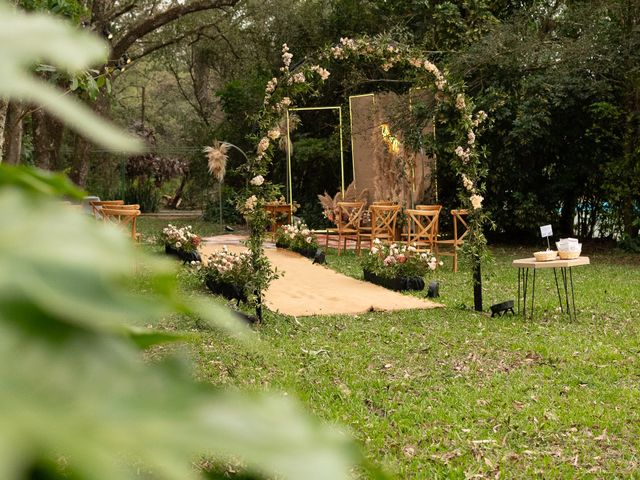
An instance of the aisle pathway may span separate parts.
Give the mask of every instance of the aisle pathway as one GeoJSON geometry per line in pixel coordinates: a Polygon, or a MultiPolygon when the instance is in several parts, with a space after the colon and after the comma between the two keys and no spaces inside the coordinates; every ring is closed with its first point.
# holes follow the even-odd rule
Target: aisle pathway
{"type": "MultiPolygon", "coordinates": [[[[343,275],[324,266],[312,264],[311,260],[289,251],[266,246],[265,252],[274,267],[285,274],[271,284],[265,295],[265,303],[270,310],[293,316],[348,314],[358,314],[370,311],[389,311],[409,309],[429,309],[443,306],[429,300],[399,293],[343,275]]],[[[240,251],[245,248],[240,244],[241,237],[237,236],[206,237],[200,250],[204,257],[225,245],[231,251],[240,251]]]]}

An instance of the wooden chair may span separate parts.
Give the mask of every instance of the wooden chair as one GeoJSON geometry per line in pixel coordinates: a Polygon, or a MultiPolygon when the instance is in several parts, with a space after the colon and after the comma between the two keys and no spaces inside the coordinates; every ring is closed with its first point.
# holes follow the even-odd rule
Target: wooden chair
{"type": "Polygon", "coordinates": [[[390,202],[378,203],[376,202],[368,208],[371,214],[371,227],[366,229],[360,229],[358,236],[357,251],[360,252],[363,241],[369,243],[370,249],[373,245],[373,240],[377,238],[383,241],[392,242],[395,238],[396,223],[398,214],[400,211],[400,205],[390,202]]]}
{"type": "Polygon", "coordinates": [[[131,231],[131,236],[135,241],[139,241],[139,235],[136,230],[136,224],[137,218],[141,213],[139,209],[139,205],[113,205],[111,206],[103,206],[101,212],[102,217],[104,221],[118,225],[131,231]]]}
{"type": "Polygon", "coordinates": [[[97,219],[102,219],[101,211],[103,207],[107,206],[108,207],[119,206],[124,205],[124,201],[122,200],[94,201],[96,200],[88,202],[91,206],[93,216],[97,219]]]}
{"type": "MultiPolygon", "coordinates": [[[[442,209],[442,205],[434,204],[419,204],[415,206],[415,209],[420,210],[436,210],[439,215],[442,209]]],[[[436,231],[435,233],[437,238],[439,234],[439,220],[437,225],[436,223],[436,231]]]]}
{"type": "Polygon", "coordinates": [[[468,214],[468,210],[459,209],[450,210],[453,218],[453,238],[446,240],[438,240],[436,243],[436,256],[453,256],[453,271],[458,272],[458,250],[463,243],[465,238],[469,232],[468,225],[466,219],[468,214]],[[450,250],[444,252],[440,251],[440,245],[449,249],[450,250]]]}
{"type": "Polygon", "coordinates": [[[435,251],[436,245],[439,217],[439,209],[434,209],[430,210],[424,209],[407,209],[405,212],[408,220],[407,243],[416,247],[420,251],[428,250],[435,251]]]}
{"type": "Polygon", "coordinates": [[[338,244],[338,255],[341,255],[341,245],[343,244],[346,251],[348,240],[355,240],[357,245],[361,219],[364,207],[364,202],[358,201],[356,202],[338,202],[338,215],[337,222],[338,244]]]}
{"type": "Polygon", "coordinates": [[[417,204],[419,205],[415,205],[415,209],[420,210],[436,210],[440,212],[442,208],[442,205],[432,204],[434,205],[421,204],[417,204]]]}

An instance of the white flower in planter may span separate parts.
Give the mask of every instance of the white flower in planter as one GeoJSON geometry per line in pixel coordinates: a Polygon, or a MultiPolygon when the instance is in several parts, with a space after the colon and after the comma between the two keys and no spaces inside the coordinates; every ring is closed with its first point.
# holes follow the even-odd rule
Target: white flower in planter
{"type": "Polygon", "coordinates": [[[262,175],[258,175],[251,179],[250,184],[256,186],[261,186],[264,182],[264,178],[262,175]]]}

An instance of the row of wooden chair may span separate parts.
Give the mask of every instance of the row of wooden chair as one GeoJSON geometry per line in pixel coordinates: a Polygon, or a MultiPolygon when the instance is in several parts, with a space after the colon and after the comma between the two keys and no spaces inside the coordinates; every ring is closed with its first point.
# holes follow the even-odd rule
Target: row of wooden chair
{"type": "Polygon", "coordinates": [[[139,235],[136,230],[137,218],[141,213],[139,204],[126,205],[123,200],[110,200],[108,201],[91,201],[92,213],[96,219],[123,227],[130,231],[133,239],[139,241],[139,235]]]}
{"type": "Polygon", "coordinates": [[[453,270],[458,271],[458,250],[462,244],[468,232],[466,217],[467,210],[451,210],[453,225],[453,239],[439,239],[439,217],[442,205],[418,205],[413,209],[405,209],[404,212],[407,217],[407,224],[400,238],[396,239],[396,229],[397,217],[401,210],[400,206],[392,202],[375,202],[369,207],[369,211],[371,219],[370,226],[362,226],[362,219],[364,212],[364,202],[338,202],[337,228],[327,230],[325,247],[329,247],[329,238],[336,235],[338,239],[337,247],[339,256],[342,250],[347,248],[347,241],[356,241],[356,251],[359,255],[364,242],[372,249],[374,239],[390,242],[396,240],[401,240],[413,245],[420,251],[431,250],[437,257],[444,256],[453,256],[453,270]]]}

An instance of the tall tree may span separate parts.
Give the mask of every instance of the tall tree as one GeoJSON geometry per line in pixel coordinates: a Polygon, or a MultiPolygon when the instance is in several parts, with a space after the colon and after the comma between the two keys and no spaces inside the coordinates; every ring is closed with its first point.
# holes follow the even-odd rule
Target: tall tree
{"type": "MultiPolygon", "coordinates": [[[[91,104],[94,112],[108,117],[110,108],[110,95],[108,85],[129,62],[143,57],[151,53],[175,44],[191,35],[195,35],[204,25],[196,23],[192,29],[177,35],[168,27],[183,18],[198,12],[221,10],[234,6],[239,0],[199,0],[187,1],[173,0],[161,2],[153,1],[111,0],[83,0],[76,2],[67,2],[79,7],[77,18],[85,27],[101,34],[111,43],[111,53],[106,63],[95,70],[93,82],[99,82],[98,87],[103,86],[95,99],[91,104]]],[[[71,174],[73,180],[84,187],[87,179],[90,157],[90,144],[81,137],[76,143],[71,174]]],[[[35,129],[46,138],[41,138],[41,152],[47,152],[59,145],[60,129],[50,122],[48,116],[38,116],[35,129]]],[[[22,1],[22,6],[28,9],[42,9],[43,5],[37,0],[22,1]]],[[[42,161],[43,165],[50,165],[56,160],[49,157],[42,161]]],[[[84,100],[89,100],[87,93],[81,95],[84,100]]],[[[211,17],[204,16],[203,20],[211,20],[211,17]]]]}

